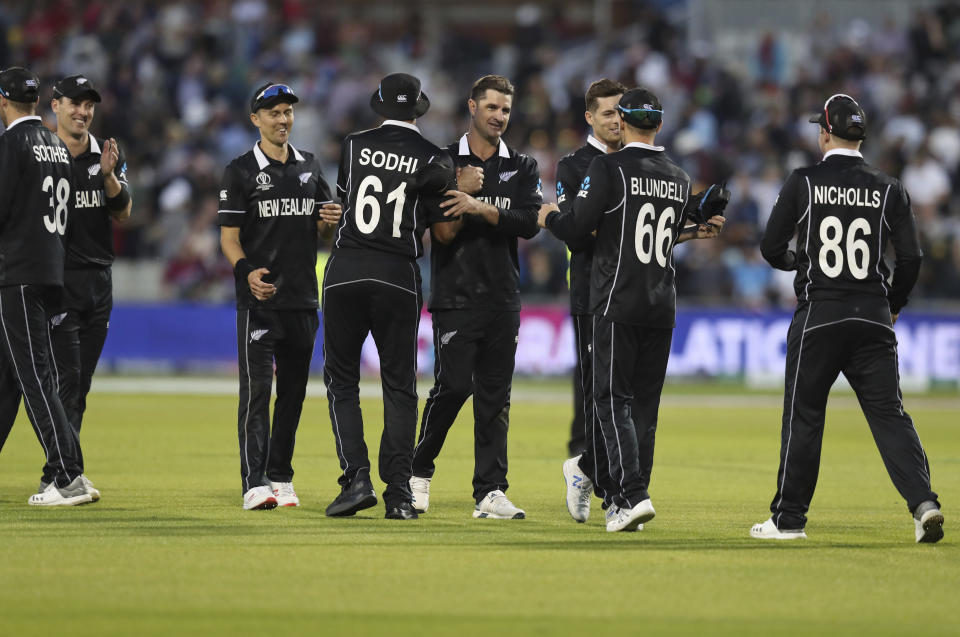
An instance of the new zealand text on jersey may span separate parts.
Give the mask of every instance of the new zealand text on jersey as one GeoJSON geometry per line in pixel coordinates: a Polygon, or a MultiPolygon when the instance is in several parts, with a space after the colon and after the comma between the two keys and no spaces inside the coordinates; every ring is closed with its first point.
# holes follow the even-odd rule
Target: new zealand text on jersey
{"type": "Polygon", "coordinates": [[[316,204],[316,200],[312,198],[282,198],[260,201],[258,203],[258,211],[261,218],[267,217],[286,216],[304,216],[312,214],[316,204]]]}
{"type": "Polygon", "coordinates": [[[69,164],[71,161],[66,148],[64,147],[48,145],[34,145],[32,148],[36,161],[41,162],[53,162],[69,164]]]}
{"type": "Polygon", "coordinates": [[[881,203],[880,191],[875,189],[831,186],[814,186],[814,204],[823,204],[879,208],[881,203]]]}
{"type": "Polygon", "coordinates": [[[373,151],[369,148],[364,147],[360,153],[359,164],[363,166],[369,165],[387,170],[408,173],[414,173],[417,169],[418,159],[414,157],[400,155],[390,152],[386,153],[380,150],[373,151]]]}
{"type": "Polygon", "coordinates": [[[105,200],[104,191],[100,190],[79,190],[75,192],[75,208],[96,208],[104,206],[105,200]]]}
{"type": "Polygon", "coordinates": [[[507,209],[511,208],[511,197],[495,196],[477,196],[477,200],[490,204],[499,208],[507,209]]]}

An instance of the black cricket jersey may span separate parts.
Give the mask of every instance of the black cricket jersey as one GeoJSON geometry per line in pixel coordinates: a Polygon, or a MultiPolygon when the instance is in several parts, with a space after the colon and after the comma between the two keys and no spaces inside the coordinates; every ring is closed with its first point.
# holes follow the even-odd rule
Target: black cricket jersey
{"type": "Polygon", "coordinates": [[[566,240],[586,237],[593,230],[597,231],[591,274],[590,313],[602,315],[609,321],[660,328],[671,328],[675,325],[676,298],[673,250],[677,237],[685,222],[685,208],[689,197],[690,177],[663,152],[663,148],[635,142],[614,153],[598,156],[592,161],[570,211],[549,213],[546,225],[558,238],[566,240]]]}
{"type": "Polygon", "coordinates": [[[836,149],[828,152],[819,164],[795,170],[787,179],[774,206],[761,242],[762,255],[777,269],[796,270],[794,285],[799,302],[822,300],[849,300],[853,295],[872,296],[886,300],[892,313],[897,313],[907,302],[909,293],[916,281],[922,258],[917,226],[906,190],[898,180],[865,163],[859,151],[836,149]],[[896,257],[893,281],[888,283],[890,272],[883,258],[888,241],[892,242],[896,257]],[[788,250],[788,244],[796,232],[797,250],[788,250]]]}
{"type": "MultiPolygon", "coordinates": [[[[100,167],[101,149],[98,141],[90,134],[88,149],[73,159],[74,184],[76,189],[72,197],[71,213],[66,242],[66,269],[92,267],[109,267],[114,259],[112,217],[106,205],[106,194],[104,188],[104,178],[100,167]]],[[[114,173],[123,188],[129,188],[126,175],[127,168],[125,154],[120,150],[114,173]]]]}
{"type": "Polygon", "coordinates": [[[263,280],[276,286],[276,294],[266,301],[258,301],[253,296],[246,281],[237,281],[237,308],[313,309],[318,307],[318,288],[315,268],[318,242],[319,207],[331,201],[331,192],[318,163],[311,153],[299,151],[290,144],[287,163],[282,163],[268,158],[261,150],[257,141],[252,150],[235,159],[226,167],[221,185],[218,218],[219,226],[240,227],[240,242],[249,263],[255,268],[266,267],[270,272],[263,280]]]}
{"type": "MultiPolygon", "coordinates": [[[[562,212],[568,212],[572,209],[575,197],[593,159],[600,155],[606,154],[608,148],[601,142],[590,134],[585,145],[562,158],[558,164],[556,189],[558,206],[562,212]]],[[[591,234],[584,238],[577,238],[565,242],[570,251],[569,266],[570,310],[572,315],[590,315],[590,274],[592,266],[594,239],[591,234]]]]}
{"type": "Polygon", "coordinates": [[[496,206],[499,211],[499,222],[496,227],[473,215],[466,216],[464,225],[449,245],[433,242],[431,252],[432,289],[429,310],[458,309],[485,309],[499,311],[520,311],[518,237],[529,239],[538,233],[537,212],[542,201],[541,185],[537,163],[533,158],[510,149],[501,138],[498,151],[485,161],[471,153],[465,135],[447,148],[457,167],[472,165],[484,168],[484,182],[481,190],[473,195],[476,199],[496,206]]]}
{"type": "Polygon", "coordinates": [[[44,126],[39,116],[29,116],[14,120],[0,137],[0,286],[28,284],[62,286],[65,254],[63,245],[74,188],[72,182],[72,159],[66,146],[55,134],[44,126]]]}
{"type": "Polygon", "coordinates": [[[424,138],[416,126],[399,120],[386,120],[380,127],[347,135],[342,146],[337,185],[337,191],[342,201],[343,213],[334,241],[333,254],[354,251],[379,252],[415,259],[423,255],[422,237],[426,227],[432,220],[427,218],[427,211],[415,194],[411,196],[406,192],[407,182],[419,168],[431,161],[442,161],[450,166],[451,160],[446,152],[424,138]]]}

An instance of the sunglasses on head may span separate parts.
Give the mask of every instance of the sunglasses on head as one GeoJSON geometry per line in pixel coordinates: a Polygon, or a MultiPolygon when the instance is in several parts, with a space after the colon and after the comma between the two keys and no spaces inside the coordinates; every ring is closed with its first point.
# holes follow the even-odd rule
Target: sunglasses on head
{"type": "Polygon", "coordinates": [[[295,94],[289,86],[281,84],[274,84],[266,88],[257,95],[256,100],[267,99],[281,95],[289,95],[294,96],[295,94]]]}
{"type": "Polygon", "coordinates": [[[828,108],[831,102],[837,99],[845,98],[849,100],[859,107],[859,105],[854,98],[848,95],[839,93],[833,95],[827,99],[824,105],[824,118],[826,122],[828,132],[832,133],[832,127],[830,123],[829,117],[828,108]]]}
{"type": "Polygon", "coordinates": [[[648,120],[652,123],[656,124],[661,120],[663,109],[633,108],[628,108],[618,105],[617,109],[625,115],[630,114],[637,120],[648,120]]]}

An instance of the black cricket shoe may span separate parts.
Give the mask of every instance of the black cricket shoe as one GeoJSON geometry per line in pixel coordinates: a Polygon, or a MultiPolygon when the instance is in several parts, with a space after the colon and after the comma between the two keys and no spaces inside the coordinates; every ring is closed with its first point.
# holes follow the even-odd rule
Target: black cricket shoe
{"type": "Polygon", "coordinates": [[[345,488],[341,492],[325,510],[326,517],[344,517],[351,516],[361,510],[375,506],[377,502],[377,497],[370,480],[358,479],[345,488]]]}
{"type": "Polygon", "coordinates": [[[418,518],[418,514],[414,509],[412,502],[405,501],[393,506],[387,505],[385,517],[386,519],[409,520],[418,518]]]}

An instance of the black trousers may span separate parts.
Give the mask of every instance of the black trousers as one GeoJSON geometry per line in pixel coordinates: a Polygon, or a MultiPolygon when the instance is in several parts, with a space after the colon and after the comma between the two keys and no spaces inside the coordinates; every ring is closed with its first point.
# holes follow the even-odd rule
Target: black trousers
{"type": "Polygon", "coordinates": [[[239,364],[239,398],[238,423],[242,492],[269,482],[291,482],[293,477],[292,459],[319,321],[316,309],[278,310],[256,308],[238,310],[237,321],[239,364]],[[276,397],[271,429],[269,409],[274,366],[276,370],[276,397]]]}
{"type": "Polygon", "coordinates": [[[517,311],[471,310],[441,310],[433,313],[435,360],[435,383],[426,402],[418,441],[413,460],[413,476],[432,477],[435,471],[435,460],[439,454],[449,430],[467,398],[473,395],[475,468],[473,479],[473,498],[478,502],[491,490],[507,491],[507,438],[511,389],[520,320],[517,311]]]}
{"type": "MultiPolygon", "coordinates": [[[[649,477],[651,473],[660,399],[666,372],[673,332],[671,328],[656,328],[609,322],[601,316],[593,316],[593,391],[596,417],[606,454],[609,483],[604,484],[605,478],[599,475],[605,503],[629,508],[648,498],[649,477]]],[[[590,464],[581,458],[581,470],[590,464]]],[[[597,458],[597,468],[603,463],[597,458]]]]}
{"type": "MultiPolygon", "coordinates": [[[[50,320],[50,328],[57,389],[68,420],[79,436],[86,407],[86,400],[95,370],[106,339],[112,307],[112,280],[110,267],[105,268],[67,269],[64,273],[64,288],[60,307],[55,309],[50,320]]],[[[49,482],[54,473],[54,468],[48,464],[44,468],[44,481],[49,482]]],[[[82,453],[79,457],[81,471],[84,467],[82,453]]]]}
{"type": "Polygon", "coordinates": [[[776,495],[771,505],[774,523],[781,529],[803,529],[818,477],[827,399],[831,386],[842,371],[856,394],[888,473],[912,513],[925,500],[937,501],[937,496],[931,489],[929,465],[912,420],[903,408],[899,379],[896,339],[886,302],[816,302],[804,304],[796,312],[788,332],[780,462],[776,495]]]}
{"type": "MultiPolygon", "coordinates": [[[[594,493],[604,501],[604,509],[611,504],[611,497],[616,491],[611,483],[606,445],[596,418],[593,388],[593,315],[572,315],[576,347],[576,367],[574,371],[574,390],[575,427],[578,420],[581,426],[578,438],[584,441],[576,450],[571,442],[570,449],[572,455],[581,455],[579,463],[581,471],[594,483],[594,493]]],[[[651,478],[656,429],[656,416],[651,423],[640,418],[633,418],[638,448],[638,459],[641,476],[648,486],[651,478]]],[[[641,414],[644,410],[635,392],[631,407],[631,414],[641,414]]]]}
{"type": "Polygon", "coordinates": [[[384,499],[387,508],[413,498],[409,487],[418,413],[416,384],[418,331],[422,302],[420,271],[414,260],[390,257],[352,257],[341,253],[330,258],[324,276],[323,307],[324,331],[324,378],[327,389],[329,412],[342,473],[338,481],[343,488],[359,478],[369,480],[370,467],[359,400],[361,350],[367,335],[372,334],[379,356],[384,409],[384,419],[378,459],[380,479],[386,484],[384,499]]]}
{"type": "Polygon", "coordinates": [[[33,285],[0,286],[0,449],[5,442],[16,418],[22,396],[25,402],[27,414],[44,451],[47,465],[52,468],[52,480],[60,487],[65,487],[82,473],[79,460],[80,450],[78,436],[68,421],[56,389],[54,375],[54,366],[50,357],[50,333],[47,319],[49,308],[59,302],[60,287],[33,285]]]}

